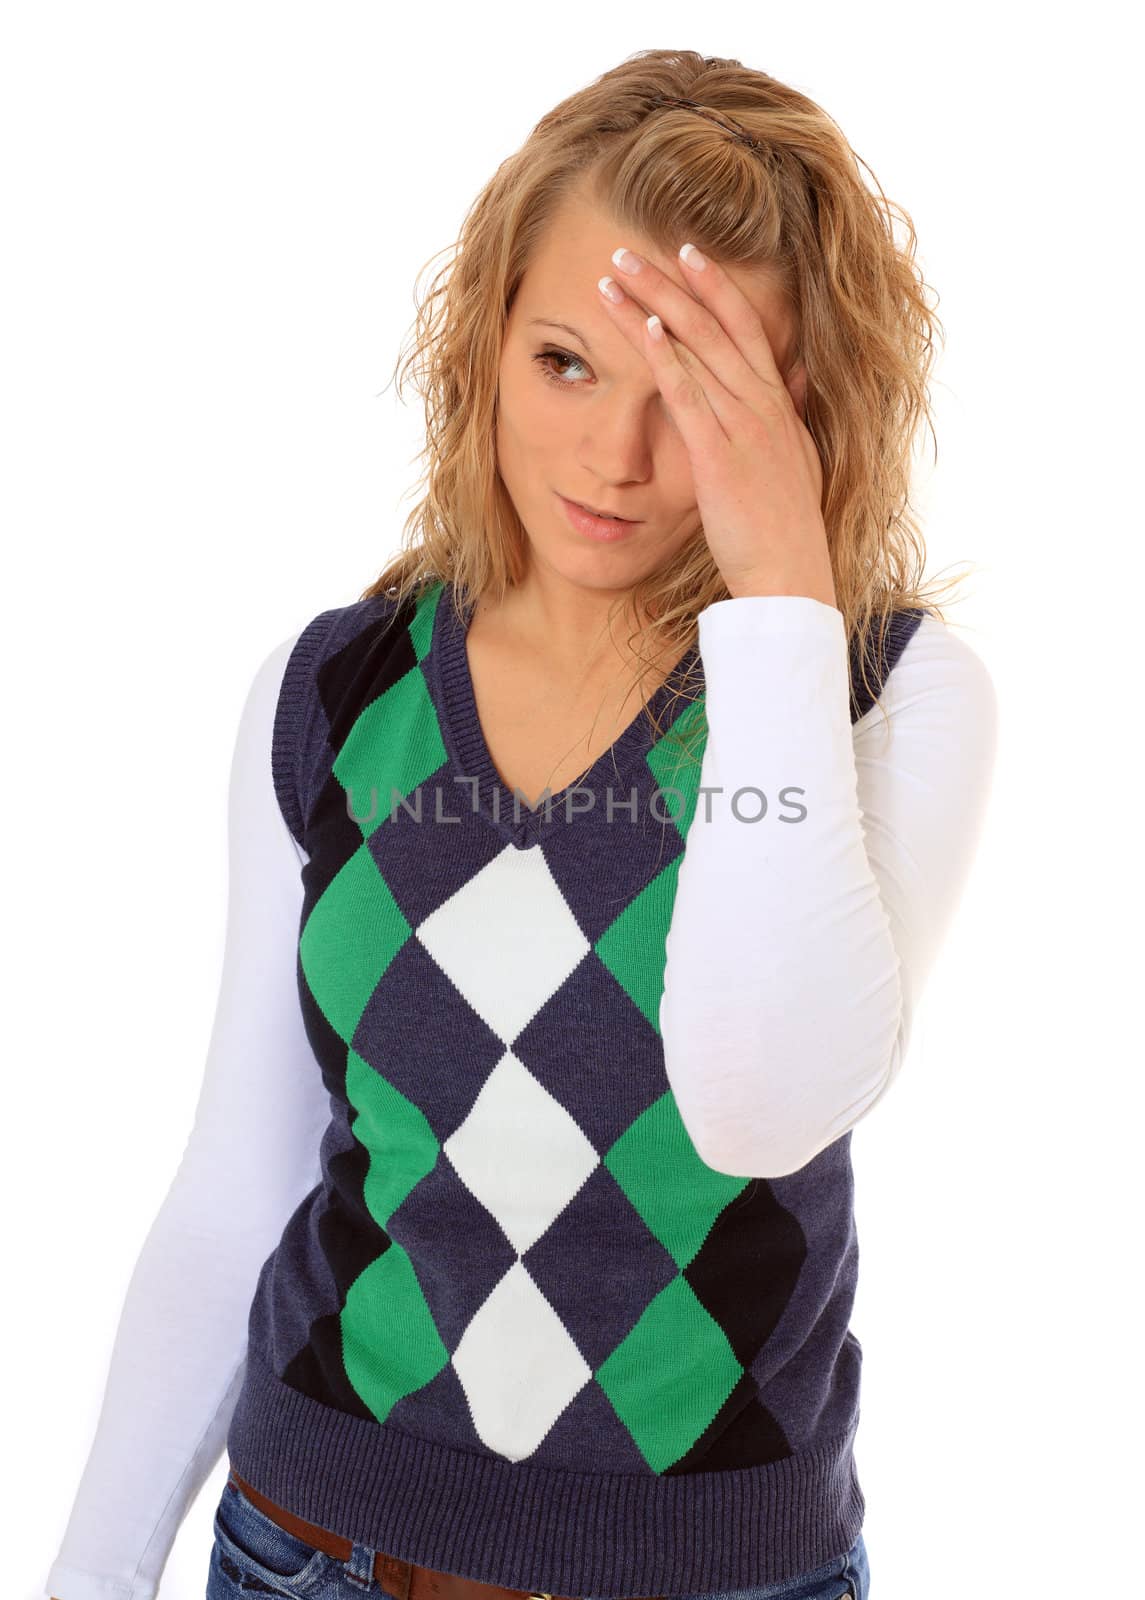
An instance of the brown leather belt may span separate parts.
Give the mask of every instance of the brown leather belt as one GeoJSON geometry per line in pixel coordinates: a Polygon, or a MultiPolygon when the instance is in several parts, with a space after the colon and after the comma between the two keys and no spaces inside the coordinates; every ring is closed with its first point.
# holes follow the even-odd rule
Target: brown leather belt
{"type": "MultiPolygon", "coordinates": [[[[532,1600],[531,1592],[500,1587],[422,1566],[377,1552],[372,1573],[382,1589],[396,1600],[532,1600]]],[[[351,1540],[298,1517],[266,1497],[230,1468],[229,1478],[255,1507],[282,1528],[312,1547],[340,1560],[349,1561],[353,1546],[351,1540]]],[[[576,1600],[580,1598],[541,1594],[538,1600],[576,1600]]]]}

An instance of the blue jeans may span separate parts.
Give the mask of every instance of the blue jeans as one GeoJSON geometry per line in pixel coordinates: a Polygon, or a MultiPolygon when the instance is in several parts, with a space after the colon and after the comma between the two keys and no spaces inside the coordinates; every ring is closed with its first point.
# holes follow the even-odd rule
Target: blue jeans
{"type": "MultiPolygon", "coordinates": [[[[252,1594],[303,1600],[382,1600],[385,1593],[372,1577],[375,1550],[356,1543],[349,1558],[344,1561],[316,1549],[279,1526],[256,1507],[228,1479],[215,1515],[213,1544],[205,1600],[251,1600],[252,1594]]],[[[817,1569],[783,1583],[728,1592],[673,1597],[669,1600],[869,1600],[869,1569],[862,1533],[849,1551],[817,1569]]],[[[608,1600],[612,1597],[586,1597],[582,1600],[608,1600]]]]}

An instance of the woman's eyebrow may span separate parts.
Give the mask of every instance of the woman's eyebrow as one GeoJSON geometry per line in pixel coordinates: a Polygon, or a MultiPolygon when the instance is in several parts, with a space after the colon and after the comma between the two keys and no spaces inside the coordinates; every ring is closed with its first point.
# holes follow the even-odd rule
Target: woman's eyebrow
{"type": "Polygon", "coordinates": [[[583,345],[587,353],[591,354],[591,348],[581,333],[570,325],[556,320],[536,317],[530,320],[528,326],[542,324],[558,328],[571,335],[583,345]]]}

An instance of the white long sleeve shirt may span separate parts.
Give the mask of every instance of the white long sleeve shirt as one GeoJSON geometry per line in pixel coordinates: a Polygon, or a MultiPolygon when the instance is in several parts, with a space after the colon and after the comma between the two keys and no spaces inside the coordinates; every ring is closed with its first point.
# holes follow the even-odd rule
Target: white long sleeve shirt
{"type": "MultiPolygon", "coordinates": [[[[923,617],[872,710],[849,723],[846,643],[841,612],[807,596],[759,596],[716,602],[699,619],[708,727],[699,805],[687,838],[670,926],[660,1020],[668,1080],[697,1151],[716,1171],[775,1177],[796,1170],[867,1115],[901,1071],[918,998],[955,912],[975,851],[993,777],[998,708],[990,674],[977,654],[937,618],[923,617]]],[[[221,1456],[244,1373],[247,1316],[258,1273],[293,1210],[320,1179],[319,1146],[331,1109],[302,1021],[296,977],[304,853],[286,826],[272,784],[271,734],[279,687],[297,632],[272,649],[254,676],[239,723],[228,790],[229,890],[223,973],[198,1106],[183,1158],[141,1250],[123,1305],[97,1430],[44,1592],[61,1600],[153,1600],[179,1525],[221,1456]]]]}

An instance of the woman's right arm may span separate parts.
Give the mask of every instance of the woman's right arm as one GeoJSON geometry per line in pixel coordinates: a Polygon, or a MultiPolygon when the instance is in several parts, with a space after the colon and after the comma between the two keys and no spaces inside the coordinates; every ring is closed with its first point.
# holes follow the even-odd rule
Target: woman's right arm
{"type": "Polygon", "coordinates": [[[285,824],[272,782],[271,737],[280,684],[297,633],[277,646],[261,664],[249,689],[234,746],[228,793],[228,899],[221,985],[194,1122],[175,1176],[144,1241],[124,1298],[96,1430],[60,1548],[47,1576],[44,1592],[58,1600],[152,1600],[183,1517],[221,1457],[244,1373],[248,1313],[261,1266],[276,1245],[288,1218],[320,1179],[319,1146],[329,1118],[329,1100],[303,1025],[296,974],[302,902],[301,865],[307,858],[285,824]]]}

